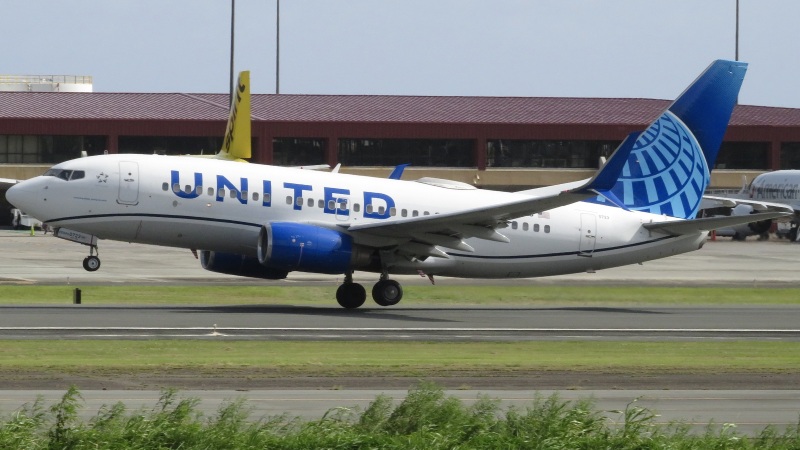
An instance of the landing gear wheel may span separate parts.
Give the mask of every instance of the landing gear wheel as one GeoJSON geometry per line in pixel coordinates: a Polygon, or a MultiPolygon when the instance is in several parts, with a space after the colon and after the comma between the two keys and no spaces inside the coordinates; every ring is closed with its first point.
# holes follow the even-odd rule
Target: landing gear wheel
{"type": "Polygon", "coordinates": [[[96,256],[87,256],[83,261],[83,267],[86,271],[93,272],[98,270],[100,266],[100,259],[96,256]]]}
{"type": "Polygon", "coordinates": [[[377,282],[372,289],[372,296],[374,301],[381,306],[392,306],[397,304],[402,299],[403,291],[399,283],[395,280],[385,279],[377,282]]]}
{"type": "Polygon", "coordinates": [[[349,309],[354,309],[363,305],[366,299],[366,291],[363,286],[357,283],[344,283],[337,289],[336,296],[337,302],[343,307],[349,309]]]}

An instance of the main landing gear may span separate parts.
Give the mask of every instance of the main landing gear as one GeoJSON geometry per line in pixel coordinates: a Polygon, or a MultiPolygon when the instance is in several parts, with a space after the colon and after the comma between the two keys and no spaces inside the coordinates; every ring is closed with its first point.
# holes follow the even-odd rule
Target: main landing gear
{"type": "MultiPolygon", "coordinates": [[[[392,306],[397,304],[402,299],[403,293],[402,287],[397,281],[388,279],[388,273],[383,273],[379,281],[373,286],[372,293],[373,300],[380,306],[392,306]]],[[[351,272],[345,276],[345,282],[337,289],[336,296],[337,302],[343,307],[349,309],[354,309],[363,305],[366,299],[366,291],[363,286],[353,281],[351,272]]]]}

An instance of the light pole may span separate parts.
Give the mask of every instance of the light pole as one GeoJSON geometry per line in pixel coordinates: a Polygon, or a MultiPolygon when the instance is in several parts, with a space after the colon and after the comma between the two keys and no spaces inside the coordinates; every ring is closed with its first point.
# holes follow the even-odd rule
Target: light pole
{"type": "Polygon", "coordinates": [[[275,93],[279,95],[280,62],[280,0],[276,0],[276,86],[275,93]]]}
{"type": "Polygon", "coordinates": [[[232,104],[233,100],[234,86],[234,30],[235,4],[235,0],[231,0],[231,24],[230,28],[231,32],[230,41],[231,48],[230,49],[230,68],[229,91],[229,104],[232,104]]]}
{"type": "Polygon", "coordinates": [[[739,0],[736,0],[736,15],[735,38],[735,60],[739,62],[739,0]]]}

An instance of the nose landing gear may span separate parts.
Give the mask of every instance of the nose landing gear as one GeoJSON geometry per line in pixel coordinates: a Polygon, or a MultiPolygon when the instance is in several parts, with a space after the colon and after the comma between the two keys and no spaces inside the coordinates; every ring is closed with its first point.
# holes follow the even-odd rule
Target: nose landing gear
{"type": "Polygon", "coordinates": [[[64,228],[59,227],[54,229],[53,233],[55,237],[86,245],[90,247],[90,254],[83,261],[83,268],[87,271],[92,272],[97,271],[100,267],[100,262],[97,241],[98,241],[96,236],[64,228]]]}
{"type": "Polygon", "coordinates": [[[92,245],[94,246],[90,246],[90,255],[86,257],[83,261],[83,268],[87,271],[92,272],[97,271],[100,267],[100,258],[92,253],[99,253],[96,245],[92,245]]]}

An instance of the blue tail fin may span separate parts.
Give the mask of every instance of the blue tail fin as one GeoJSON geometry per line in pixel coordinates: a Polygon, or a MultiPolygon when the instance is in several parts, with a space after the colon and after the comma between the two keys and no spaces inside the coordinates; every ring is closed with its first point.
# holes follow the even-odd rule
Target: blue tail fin
{"type": "MultiPolygon", "coordinates": [[[[703,194],[710,181],[710,171],[713,167],[748,65],[740,62],[717,60],[710,65],[672,104],[668,109],[645,130],[637,140],[617,182],[611,190],[608,197],[618,199],[625,208],[688,219],[696,218],[703,194]]],[[[601,196],[588,201],[604,204],[612,204],[601,196]]]]}

